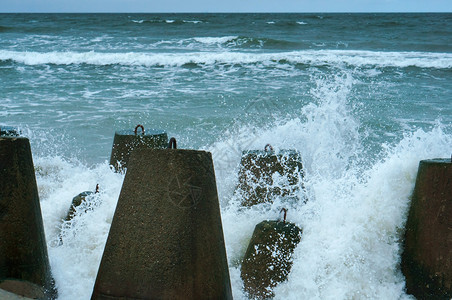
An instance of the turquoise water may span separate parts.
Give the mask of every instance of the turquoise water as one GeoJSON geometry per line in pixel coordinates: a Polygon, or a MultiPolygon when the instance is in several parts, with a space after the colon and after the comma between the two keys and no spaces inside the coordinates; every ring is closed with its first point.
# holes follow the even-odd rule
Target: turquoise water
{"type": "Polygon", "coordinates": [[[212,152],[216,171],[233,291],[236,299],[246,298],[241,289],[239,263],[255,225],[264,218],[277,218],[281,203],[248,211],[239,210],[234,194],[241,150],[262,148],[269,142],[276,149],[297,149],[302,155],[306,173],[307,204],[291,207],[287,218],[304,227],[304,237],[295,252],[294,266],[287,282],[278,286],[275,293],[277,299],[405,299],[404,278],[399,269],[402,233],[419,159],[451,156],[452,148],[452,14],[0,14],[0,125],[19,126],[30,139],[35,163],[51,262],[62,299],[89,299],[123,177],[110,171],[108,163],[115,129],[132,129],[138,124],[167,131],[169,136],[177,137],[179,148],[205,149],[212,152]],[[98,206],[87,214],[80,214],[73,226],[65,229],[70,237],[64,245],[53,244],[72,197],[85,190],[93,190],[97,182],[103,187],[98,206]]]}

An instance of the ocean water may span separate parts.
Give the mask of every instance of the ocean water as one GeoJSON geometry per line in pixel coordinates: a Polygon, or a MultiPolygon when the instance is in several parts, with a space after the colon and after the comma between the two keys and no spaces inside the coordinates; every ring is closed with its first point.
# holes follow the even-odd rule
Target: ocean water
{"type": "Polygon", "coordinates": [[[0,14],[0,125],[18,126],[31,142],[51,266],[61,300],[89,299],[124,176],[113,172],[108,164],[115,129],[133,129],[137,124],[164,130],[177,139],[179,148],[200,149],[212,152],[220,201],[234,299],[246,299],[240,277],[240,263],[255,225],[263,220],[278,218],[285,199],[279,199],[272,205],[241,209],[239,196],[235,194],[241,151],[251,149],[261,149],[269,142],[276,150],[297,149],[303,158],[307,204],[290,204],[287,218],[304,229],[302,240],[295,250],[293,267],[287,281],[275,287],[275,299],[411,299],[404,291],[405,280],[400,270],[401,241],[419,161],[425,159],[451,156],[452,147],[452,14],[0,14]],[[71,222],[62,223],[74,195],[93,189],[100,184],[100,193],[90,197],[71,222]]]}

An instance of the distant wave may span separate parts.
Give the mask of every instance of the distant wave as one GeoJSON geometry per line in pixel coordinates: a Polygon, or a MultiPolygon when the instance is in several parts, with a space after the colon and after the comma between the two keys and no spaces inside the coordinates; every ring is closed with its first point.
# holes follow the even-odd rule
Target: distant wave
{"type": "Polygon", "coordinates": [[[28,65],[52,64],[61,65],[80,64],[103,65],[110,65],[114,64],[125,65],[164,66],[205,65],[238,64],[246,65],[253,64],[273,65],[278,64],[303,64],[316,66],[333,65],[349,65],[359,67],[369,66],[382,67],[413,67],[447,69],[452,67],[452,54],[448,53],[416,52],[384,52],[341,50],[314,50],[268,53],[242,52],[200,52],[178,53],[145,53],[131,52],[127,53],[73,52],[25,52],[0,50],[0,62],[11,61],[28,65]]]}
{"type": "Polygon", "coordinates": [[[307,25],[308,23],[301,21],[286,21],[280,22],[272,21],[268,21],[265,23],[270,25],[285,26],[290,26],[288,27],[299,25],[307,25]]]}
{"type": "Polygon", "coordinates": [[[258,38],[242,36],[225,36],[223,37],[196,37],[187,39],[171,41],[162,41],[157,44],[160,45],[165,45],[165,44],[169,46],[174,45],[184,45],[190,48],[194,48],[198,45],[202,45],[211,47],[224,48],[239,48],[243,49],[250,48],[275,48],[282,49],[298,45],[298,43],[289,41],[266,38],[258,38]]]}
{"type": "Polygon", "coordinates": [[[297,43],[282,40],[266,38],[258,38],[241,36],[237,36],[223,43],[223,45],[230,47],[247,48],[276,48],[274,47],[282,48],[293,45],[296,45],[297,43]]]}
{"type": "Polygon", "coordinates": [[[0,26],[0,32],[4,32],[8,31],[13,30],[13,27],[4,26],[0,26]]]}
{"type": "Polygon", "coordinates": [[[255,48],[264,49],[293,49],[300,45],[298,43],[289,41],[265,38],[258,38],[242,36],[225,36],[221,37],[196,37],[178,40],[162,40],[150,46],[154,49],[171,49],[175,48],[180,49],[181,47],[192,50],[194,49],[205,50],[211,50],[212,48],[219,49],[251,49],[255,48]]]}
{"type": "Polygon", "coordinates": [[[189,40],[193,40],[199,43],[206,44],[210,45],[215,44],[215,45],[228,43],[239,38],[238,36],[225,36],[221,37],[195,37],[191,39],[187,39],[189,40]]]}

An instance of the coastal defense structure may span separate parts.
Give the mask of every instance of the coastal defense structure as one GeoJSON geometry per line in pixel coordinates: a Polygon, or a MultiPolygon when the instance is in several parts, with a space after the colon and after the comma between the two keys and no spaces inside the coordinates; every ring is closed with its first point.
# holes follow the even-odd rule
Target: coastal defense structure
{"type": "Polygon", "coordinates": [[[97,184],[94,192],[90,191],[85,191],[79,194],[72,199],[71,205],[66,216],[65,221],[70,221],[74,216],[78,207],[86,200],[86,197],[90,196],[99,192],[99,185],[97,184]]]}
{"type": "Polygon", "coordinates": [[[168,144],[168,137],[166,132],[160,130],[150,129],[145,130],[142,125],[137,125],[134,130],[123,130],[115,132],[110,161],[110,165],[114,167],[116,172],[119,172],[123,170],[127,167],[130,154],[134,151],[139,149],[152,148],[166,148],[168,144]]]}
{"type": "Polygon", "coordinates": [[[270,145],[267,145],[264,150],[255,150],[243,151],[239,171],[239,183],[236,192],[240,193],[242,200],[242,206],[248,207],[262,203],[272,203],[276,197],[280,196],[298,200],[297,194],[303,187],[302,180],[304,176],[303,167],[300,153],[295,150],[281,150],[276,153],[270,145]],[[274,175],[278,172],[281,179],[281,184],[276,184],[274,175]]]}
{"type": "Polygon", "coordinates": [[[47,299],[55,298],[56,294],[49,264],[41,212],[29,140],[22,137],[0,137],[0,263],[0,289],[30,298],[47,299]]]}
{"type": "Polygon", "coordinates": [[[284,220],[282,221],[263,221],[256,226],[242,263],[241,270],[241,277],[243,281],[245,292],[253,299],[269,299],[274,297],[273,289],[277,284],[286,280],[292,266],[292,255],[295,248],[301,240],[302,230],[292,223],[288,223],[284,220]]]}
{"type": "Polygon", "coordinates": [[[452,299],[452,164],[451,159],[432,159],[420,161],[415,187],[411,202],[406,228],[404,247],[404,252],[402,256],[402,270],[406,278],[406,284],[407,292],[419,299],[452,299]]]}
{"type": "Polygon", "coordinates": [[[210,153],[202,151],[171,149],[141,149],[132,153],[95,283],[92,299],[197,299],[232,299],[231,288],[212,158],[210,153]]]}

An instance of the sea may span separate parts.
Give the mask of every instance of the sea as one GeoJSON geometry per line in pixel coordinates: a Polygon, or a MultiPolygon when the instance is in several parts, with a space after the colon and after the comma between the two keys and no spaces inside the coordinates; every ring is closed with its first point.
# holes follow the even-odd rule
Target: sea
{"type": "MultiPolygon", "coordinates": [[[[293,264],[287,280],[274,287],[274,299],[415,299],[405,292],[405,279],[400,269],[405,224],[420,159],[451,158],[452,148],[452,13],[401,14],[397,13],[336,14],[316,13],[290,14],[213,14],[0,14],[0,126],[16,126],[30,140],[50,261],[60,300],[89,300],[125,174],[112,171],[109,162],[115,130],[133,130],[139,123],[147,129],[163,130],[176,139],[179,149],[197,149],[212,152],[232,288],[234,299],[247,299],[240,273],[240,266],[255,226],[262,221],[281,218],[280,209],[286,205],[284,197],[271,203],[243,209],[236,189],[242,151],[261,150],[270,143],[275,151],[294,150],[300,153],[304,169],[303,192],[307,200],[287,204],[287,220],[303,229],[301,241],[293,252],[293,264]],[[93,191],[98,183],[100,192],[89,198],[70,222],[63,222],[73,197],[84,191],[93,191]]],[[[284,179],[273,183],[285,185],[284,179]]]]}

